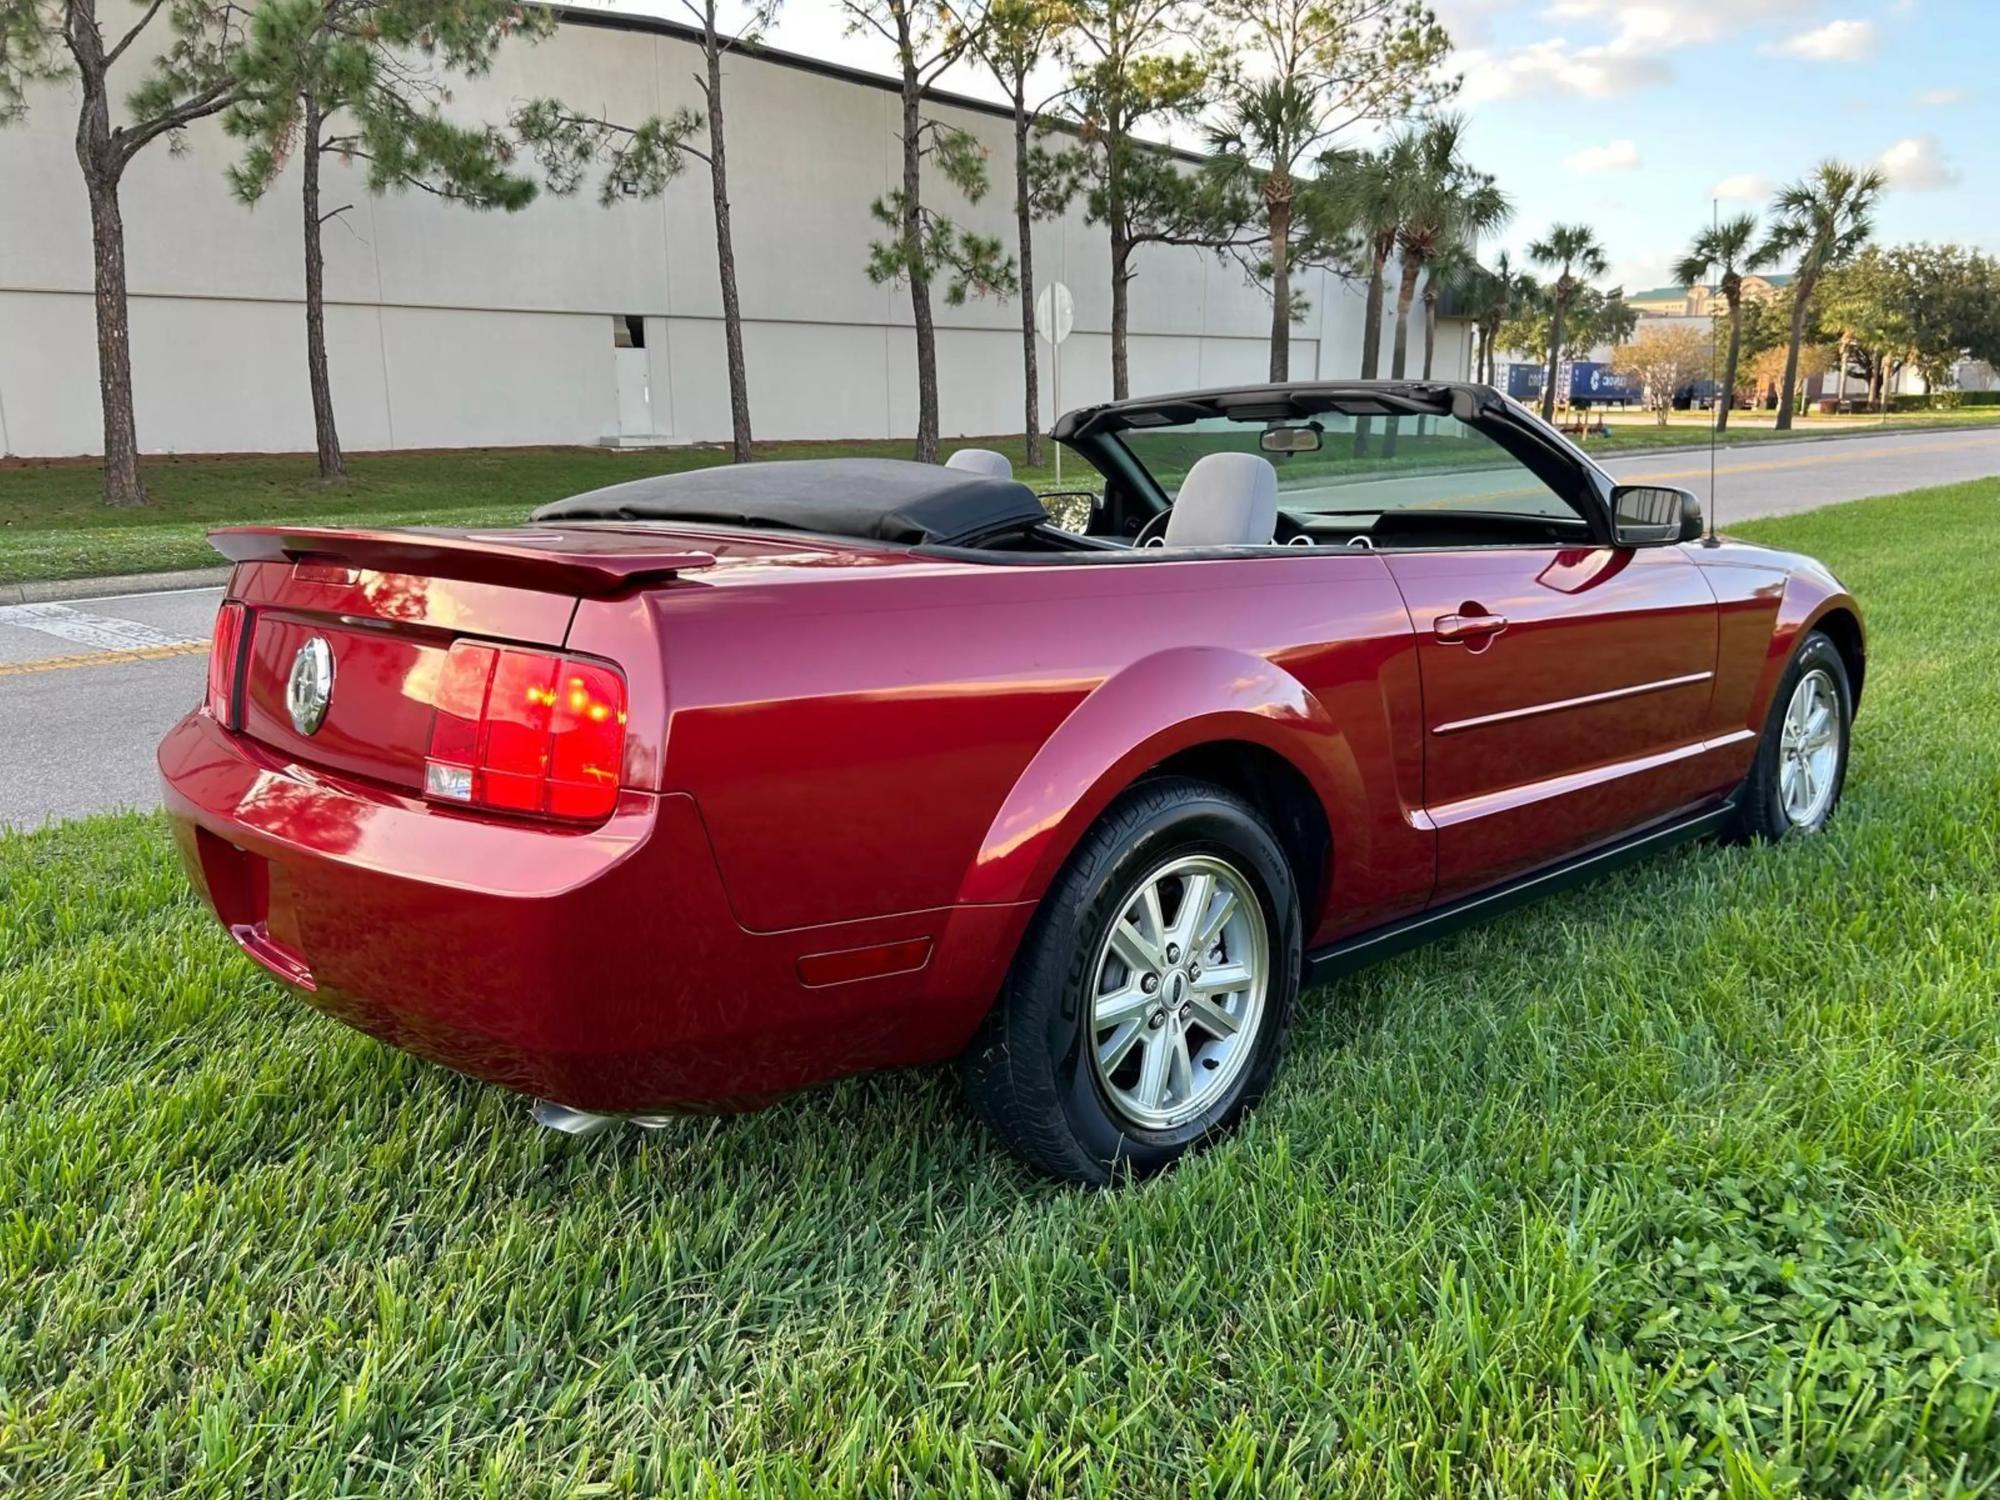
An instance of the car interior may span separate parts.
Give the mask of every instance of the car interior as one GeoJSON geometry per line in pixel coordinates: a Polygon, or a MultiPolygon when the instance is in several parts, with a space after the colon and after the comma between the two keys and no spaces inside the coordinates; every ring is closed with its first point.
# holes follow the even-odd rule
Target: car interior
{"type": "MultiPolygon", "coordinates": [[[[1555,432],[1489,389],[1463,386],[1350,387],[1249,388],[1128,402],[1069,415],[1055,436],[1096,471],[1100,488],[1049,495],[1051,519],[928,550],[1020,561],[1139,561],[1308,547],[1386,550],[1585,545],[1605,540],[1609,480],[1555,432]]],[[[947,465],[1001,478],[1012,473],[1005,456],[969,448],[952,455],[947,465]]]]}
{"type": "Polygon", "coordinates": [[[1007,456],[989,449],[960,448],[940,466],[864,458],[773,462],[654,476],[559,501],[535,511],[535,521],[651,523],[790,531],[908,545],[928,555],[1009,564],[1127,563],[1283,554],[1293,549],[1397,550],[1604,545],[1612,539],[1610,479],[1555,431],[1487,387],[1452,384],[1355,382],[1286,387],[1262,386],[1127,401],[1069,413],[1056,424],[1054,438],[1094,469],[1098,483],[1086,490],[1039,495],[1015,479],[1007,456]]]}

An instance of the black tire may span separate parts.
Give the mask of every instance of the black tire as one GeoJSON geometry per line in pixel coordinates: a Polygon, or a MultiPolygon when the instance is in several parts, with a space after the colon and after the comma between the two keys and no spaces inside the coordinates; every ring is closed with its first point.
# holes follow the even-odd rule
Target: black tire
{"type": "Polygon", "coordinates": [[[975,1110],[1013,1152],[1042,1173],[1097,1186],[1158,1172],[1236,1122],[1267,1090],[1289,1041],[1302,963],[1300,917],[1294,876],[1280,843],[1257,812],[1237,794],[1184,776],[1141,782],[1118,799],[1081,842],[1044,898],[1023,940],[1000,998],[959,1063],[964,1088],[975,1110]],[[1174,859],[1197,855],[1224,863],[1255,892],[1265,925],[1267,972],[1263,1003],[1246,1058],[1214,1100],[1202,1102],[1200,1113],[1173,1128],[1149,1129],[1133,1124],[1110,1099],[1092,1055],[1090,990],[1098,976],[1098,957],[1113,925],[1145,881],[1174,859]]]}
{"type": "Polygon", "coordinates": [[[1750,775],[1739,795],[1737,817],[1732,831],[1737,838],[1773,841],[1821,832],[1838,807],[1846,776],[1854,705],[1850,680],[1842,655],[1829,637],[1817,631],[1806,634],[1778,683],[1750,775]],[[1801,822],[1787,809],[1783,793],[1784,732],[1787,714],[1802,679],[1818,671],[1832,684],[1837,720],[1831,794],[1813,814],[1801,822]]]}

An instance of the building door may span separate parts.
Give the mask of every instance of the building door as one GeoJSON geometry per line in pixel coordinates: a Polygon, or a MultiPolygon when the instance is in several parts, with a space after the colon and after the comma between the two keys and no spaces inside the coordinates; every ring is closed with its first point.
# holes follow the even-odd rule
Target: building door
{"type": "Polygon", "coordinates": [[[620,315],[613,318],[616,391],[618,406],[618,432],[621,437],[651,437],[656,431],[651,401],[648,355],[645,346],[645,321],[640,315],[620,315]]]}

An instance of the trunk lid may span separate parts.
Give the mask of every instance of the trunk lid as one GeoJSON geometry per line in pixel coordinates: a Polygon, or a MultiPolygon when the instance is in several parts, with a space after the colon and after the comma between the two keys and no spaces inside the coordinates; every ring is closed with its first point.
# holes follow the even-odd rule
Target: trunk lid
{"type": "Polygon", "coordinates": [[[615,594],[713,565],[714,557],[673,542],[529,529],[490,531],[347,531],[308,528],[240,527],[212,532],[212,542],[237,564],[230,591],[248,610],[234,700],[239,731],[300,763],[420,793],[430,741],[435,698],[448,650],[461,637],[554,650],[562,646],[579,598],[615,594]],[[302,699],[315,696],[312,670],[299,664],[314,640],[324,641],[332,678],[319,723],[301,726],[287,700],[297,666],[302,699]]]}
{"type": "MultiPolygon", "coordinates": [[[[555,651],[563,647],[580,600],[618,598],[685,579],[691,587],[852,573],[857,566],[907,564],[908,551],[788,533],[677,532],[656,525],[568,524],[477,530],[423,528],[372,530],[263,526],[229,527],[210,532],[211,544],[236,563],[229,594],[249,611],[234,686],[235,728],[299,763],[416,792],[422,791],[437,693],[450,646],[461,638],[555,651]],[[333,679],[321,721],[309,729],[294,720],[287,697],[294,670],[315,639],[325,641],[333,679]]],[[[636,664],[617,662],[628,678],[636,664]]]]}

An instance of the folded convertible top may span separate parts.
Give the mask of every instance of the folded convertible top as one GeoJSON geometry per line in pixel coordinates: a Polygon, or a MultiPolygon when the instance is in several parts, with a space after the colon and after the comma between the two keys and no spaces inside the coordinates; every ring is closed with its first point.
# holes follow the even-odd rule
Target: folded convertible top
{"type": "Polygon", "coordinates": [[[551,502],[533,512],[533,521],[692,521],[761,528],[781,528],[909,545],[968,545],[981,539],[1045,522],[1048,514],[1035,494],[1021,482],[915,462],[883,459],[830,459],[768,462],[713,467],[639,479],[551,502]]]}

